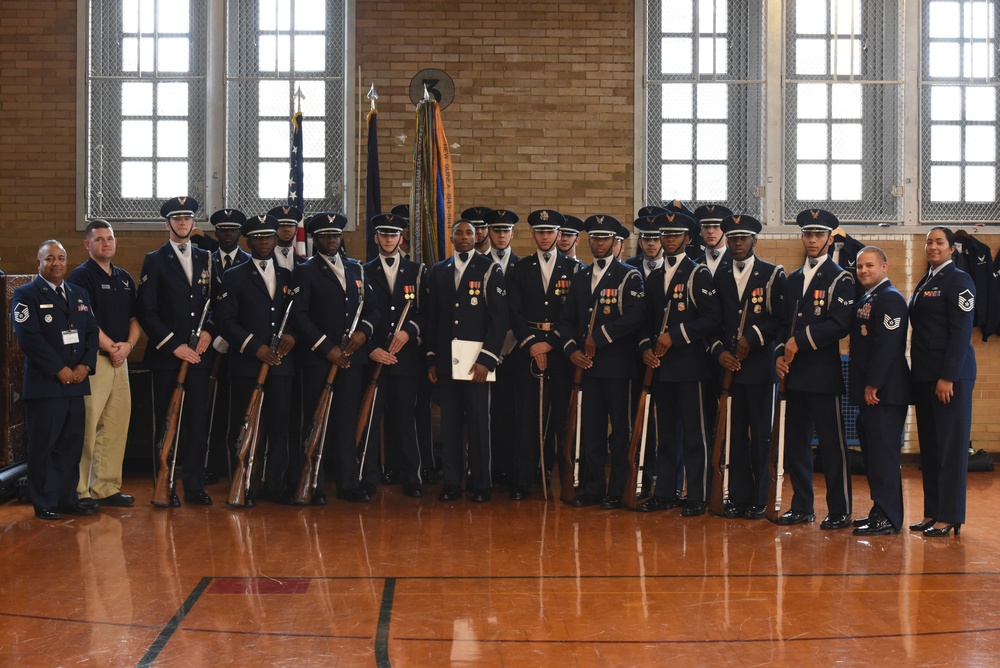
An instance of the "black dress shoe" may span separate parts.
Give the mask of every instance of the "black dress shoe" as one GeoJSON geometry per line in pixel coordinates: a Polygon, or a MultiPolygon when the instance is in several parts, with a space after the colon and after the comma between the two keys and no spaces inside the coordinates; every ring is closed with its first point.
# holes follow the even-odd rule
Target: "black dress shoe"
{"type": "Polygon", "coordinates": [[[939,528],[934,528],[933,525],[923,530],[923,535],[929,537],[947,537],[953,528],[956,537],[959,536],[962,524],[960,523],[948,523],[939,528]]]}
{"type": "Polygon", "coordinates": [[[922,532],[926,529],[932,527],[936,523],[935,519],[931,518],[925,522],[923,521],[917,522],[909,525],[909,530],[917,532],[922,532]]]}
{"type": "Polygon", "coordinates": [[[359,487],[369,498],[369,499],[375,496],[376,486],[372,483],[364,482],[359,485],[359,487]]]}
{"type": "Polygon", "coordinates": [[[488,488],[476,489],[471,498],[471,501],[478,503],[482,503],[487,502],[491,500],[491,489],[488,488]]]}
{"type": "Polygon", "coordinates": [[[208,493],[202,490],[203,491],[191,492],[184,492],[184,501],[195,505],[207,506],[212,505],[212,500],[208,493]]]}
{"type": "Polygon", "coordinates": [[[595,495],[585,494],[578,494],[570,504],[574,507],[585,507],[597,505],[601,503],[601,499],[595,495]]]}
{"type": "Polygon", "coordinates": [[[85,507],[91,507],[97,509],[101,505],[100,501],[89,497],[81,498],[78,500],[78,504],[85,507]]]}
{"type": "Polygon", "coordinates": [[[432,485],[437,483],[439,479],[438,477],[437,470],[427,468],[422,470],[421,475],[422,481],[428,485],[432,485]]]}
{"type": "Polygon", "coordinates": [[[766,506],[762,505],[752,505],[748,507],[744,516],[746,519],[755,520],[763,519],[766,514],[766,506]]]}
{"type": "Polygon", "coordinates": [[[416,498],[421,498],[423,494],[423,489],[419,483],[414,483],[412,484],[408,484],[403,486],[403,491],[404,495],[409,497],[416,498]]]}
{"type": "Polygon", "coordinates": [[[785,526],[811,522],[815,522],[815,516],[813,513],[809,513],[793,510],[789,510],[777,518],[775,522],[776,524],[785,526]]]}
{"type": "Polygon", "coordinates": [[[733,519],[745,517],[748,507],[746,504],[740,504],[728,503],[725,508],[722,516],[726,518],[733,519]]]}
{"type": "Polygon", "coordinates": [[[181,507],[181,502],[179,497],[176,492],[172,492],[170,496],[169,507],[174,508],[181,507]]]}
{"type": "Polygon", "coordinates": [[[851,516],[848,514],[829,514],[822,522],[820,528],[823,530],[835,530],[845,528],[852,526],[851,516]]]}
{"type": "Polygon", "coordinates": [[[867,525],[874,519],[870,516],[859,518],[852,521],[852,526],[856,527],[861,527],[867,525]]]}
{"type": "Polygon", "coordinates": [[[439,501],[454,501],[460,499],[462,495],[462,491],[460,487],[456,485],[446,485],[440,494],[438,498],[439,501]]]}
{"type": "Polygon", "coordinates": [[[97,506],[83,505],[79,503],[63,506],[58,509],[62,514],[67,515],[84,516],[91,515],[99,511],[97,506]]]}
{"type": "Polygon", "coordinates": [[[338,490],[337,494],[337,498],[350,502],[357,503],[368,503],[370,500],[370,496],[360,487],[358,487],[342,491],[338,490]]]}
{"type": "Polygon", "coordinates": [[[664,497],[654,495],[641,504],[636,507],[636,512],[654,512],[667,510],[675,508],[680,504],[678,498],[671,499],[664,497]]]}
{"type": "Polygon", "coordinates": [[[899,533],[899,529],[893,526],[889,520],[883,517],[875,516],[877,517],[870,517],[865,525],[856,527],[853,531],[853,535],[866,536],[894,534],[899,533]]]}
{"type": "Polygon", "coordinates": [[[40,519],[47,520],[58,520],[62,518],[62,514],[55,509],[51,508],[35,509],[35,516],[40,519]]]}
{"type": "Polygon", "coordinates": [[[324,491],[319,489],[315,489],[312,494],[311,505],[316,506],[325,506],[327,503],[327,497],[324,491]]]}
{"type": "Polygon", "coordinates": [[[96,500],[96,503],[101,506],[124,507],[130,507],[134,505],[135,499],[130,495],[119,492],[108,497],[96,500]]]}
{"type": "Polygon", "coordinates": [[[529,496],[529,492],[526,486],[515,485],[510,488],[509,492],[509,496],[511,500],[524,500],[529,496]]]}
{"type": "Polygon", "coordinates": [[[393,485],[399,483],[399,472],[389,469],[383,471],[381,478],[381,483],[387,485],[393,485]]]}
{"type": "Polygon", "coordinates": [[[625,507],[621,496],[606,496],[602,501],[600,506],[602,510],[611,510],[620,509],[625,507]]]}
{"type": "Polygon", "coordinates": [[[704,502],[697,502],[689,501],[682,510],[681,515],[685,517],[690,517],[699,516],[705,514],[708,505],[704,502]]]}

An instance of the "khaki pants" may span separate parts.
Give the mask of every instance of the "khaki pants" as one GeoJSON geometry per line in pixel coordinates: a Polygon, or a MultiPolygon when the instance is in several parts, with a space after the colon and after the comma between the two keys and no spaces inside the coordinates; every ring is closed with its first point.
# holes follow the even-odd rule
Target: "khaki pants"
{"type": "Polygon", "coordinates": [[[83,451],[80,464],[80,479],[77,492],[81,498],[92,497],[98,499],[109,497],[121,491],[122,477],[122,466],[130,421],[131,401],[127,362],[117,369],[113,367],[108,357],[98,355],[96,372],[90,376],[90,395],[85,397],[86,419],[83,451]]]}

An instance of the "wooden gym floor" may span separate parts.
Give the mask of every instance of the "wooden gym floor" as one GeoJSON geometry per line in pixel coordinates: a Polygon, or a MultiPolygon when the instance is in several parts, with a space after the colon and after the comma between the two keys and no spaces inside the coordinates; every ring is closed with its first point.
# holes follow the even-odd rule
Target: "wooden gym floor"
{"type": "MultiPolygon", "coordinates": [[[[490,504],[438,503],[436,486],[421,500],[404,497],[399,487],[381,487],[371,505],[354,505],[332,499],[327,507],[302,509],[265,504],[243,511],[225,506],[226,484],[211,486],[216,506],[158,510],[149,505],[151,480],[129,477],[124,489],[138,498],[134,509],[104,509],[96,516],[47,522],[34,518],[31,506],[8,502],[0,507],[0,664],[8,666],[541,666],[604,666],[909,665],[992,666],[1000,655],[1000,495],[991,472],[969,475],[969,518],[960,538],[932,539],[911,533],[863,539],[846,531],[822,532],[822,478],[817,478],[817,524],[790,527],[711,517],[681,518],[678,511],[642,515],[623,510],[574,509],[552,500],[510,501],[499,488],[490,504]]],[[[903,478],[908,522],[921,518],[920,471],[906,467],[903,478]]],[[[855,509],[865,513],[869,506],[864,477],[853,477],[855,509]]]]}

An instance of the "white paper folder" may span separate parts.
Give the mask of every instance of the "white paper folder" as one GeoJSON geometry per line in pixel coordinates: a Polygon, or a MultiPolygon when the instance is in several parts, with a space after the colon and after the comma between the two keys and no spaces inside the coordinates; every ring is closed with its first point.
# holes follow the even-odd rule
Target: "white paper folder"
{"type": "MultiPolygon", "coordinates": [[[[453,380],[471,381],[473,377],[472,368],[477,361],[483,346],[482,342],[459,340],[452,340],[452,376],[453,380]]],[[[495,369],[487,374],[486,382],[494,382],[496,378],[495,369]]]]}

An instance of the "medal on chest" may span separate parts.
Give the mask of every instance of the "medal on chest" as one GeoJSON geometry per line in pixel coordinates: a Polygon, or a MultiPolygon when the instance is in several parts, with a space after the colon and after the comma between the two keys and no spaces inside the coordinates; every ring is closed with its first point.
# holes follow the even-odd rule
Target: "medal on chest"
{"type": "Polygon", "coordinates": [[[600,303],[604,305],[603,312],[606,316],[611,314],[611,304],[616,304],[618,301],[618,289],[607,288],[603,290],[602,289],[600,303]]]}
{"type": "Polygon", "coordinates": [[[685,287],[683,283],[675,284],[672,295],[672,298],[675,302],[676,309],[679,311],[683,311],[687,308],[684,299],[684,293],[685,287]]]}
{"type": "Polygon", "coordinates": [[[822,313],[822,308],[825,304],[825,293],[822,289],[818,289],[813,291],[814,305],[814,314],[818,316],[822,313]]]}
{"type": "Polygon", "coordinates": [[[751,294],[751,303],[754,304],[753,309],[754,314],[762,314],[762,304],[764,300],[764,288],[758,287],[753,290],[751,294]]]}
{"type": "Polygon", "coordinates": [[[478,297],[481,293],[482,283],[477,281],[468,281],[468,288],[470,297],[470,301],[471,305],[475,306],[479,303],[478,297]]]}

